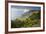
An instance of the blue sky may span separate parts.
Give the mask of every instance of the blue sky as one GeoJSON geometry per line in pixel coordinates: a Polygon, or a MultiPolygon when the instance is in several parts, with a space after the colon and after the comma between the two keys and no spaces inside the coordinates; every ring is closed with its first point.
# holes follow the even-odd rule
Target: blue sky
{"type": "Polygon", "coordinates": [[[40,7],[28,6],[11,6],[11,19],[13,20],[19,17],[26,12],[28,12],[30,10],[40,10],[40,7]]]}

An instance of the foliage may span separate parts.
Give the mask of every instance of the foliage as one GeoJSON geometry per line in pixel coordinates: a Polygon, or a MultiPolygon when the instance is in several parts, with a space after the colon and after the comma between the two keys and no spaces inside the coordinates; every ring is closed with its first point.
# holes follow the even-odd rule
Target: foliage
{"type": "Polygon", "coordinates": [[[20,19],[16,18],[15,20],[11,20],[11,27],[14,28],[26,27],[39,27],[40,25],[40,12],[36,13],[34,13],[24,20],[22,20],[23,18],[20,19]]]}

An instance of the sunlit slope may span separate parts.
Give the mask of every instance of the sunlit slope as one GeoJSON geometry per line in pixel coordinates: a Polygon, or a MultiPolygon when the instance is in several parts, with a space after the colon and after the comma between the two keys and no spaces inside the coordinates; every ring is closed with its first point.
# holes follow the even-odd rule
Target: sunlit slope
{"type": "Polygon", "coordinates": [[[17,18],[13,21],[12,22],[11,26],[12,25],[11,27],[14,28],[25,27],[40,27],[40,11],[36,10],[33,11],[31,12],[32,11],[22,14],[22,16],[18,18],[17,18]]]}

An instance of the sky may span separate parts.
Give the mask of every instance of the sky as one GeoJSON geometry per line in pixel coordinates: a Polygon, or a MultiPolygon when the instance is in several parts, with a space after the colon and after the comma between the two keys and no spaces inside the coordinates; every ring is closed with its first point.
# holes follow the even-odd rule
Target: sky
{"type": "Polygon", "coordinates": [[[40,10],[40,7],[28,6],[11,6],[11,20],[13,20],[19,17],[26,12],[28,12],[30,10],[40,10]]]}

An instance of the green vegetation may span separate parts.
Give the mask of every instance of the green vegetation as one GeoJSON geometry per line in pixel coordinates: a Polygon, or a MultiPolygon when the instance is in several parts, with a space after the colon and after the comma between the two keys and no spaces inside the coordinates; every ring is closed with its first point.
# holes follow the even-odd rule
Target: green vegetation
{"type": "Polygon", "coordinates": [[[26,27],[40,27],[40,12],[36,13],[32,13],[32,15],[31,15],[27,18],[23,18],[25,19],[21,18],[19,18],[21,19],[17,18],[13,21],[12,19],[11,22],[11,28],[15,28],[26,27]]]}

